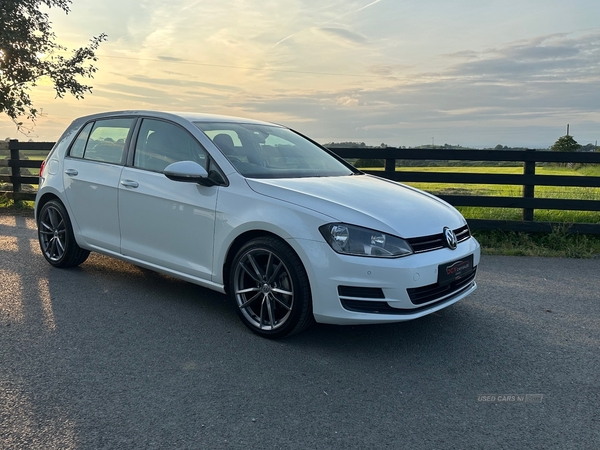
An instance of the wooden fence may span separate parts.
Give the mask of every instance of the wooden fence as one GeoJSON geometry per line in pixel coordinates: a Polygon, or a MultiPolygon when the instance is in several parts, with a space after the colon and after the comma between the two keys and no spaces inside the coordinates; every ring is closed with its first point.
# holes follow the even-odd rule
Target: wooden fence
{"type": "MultiPolygon", "coordinates": [[[[567,227],[571,233],[600,234],[600,213],[598,223],[582,223],[568,224],[553,222],[537,222],[533,220],[534,209],[590,211],[600,212],[600,204],[600,200],[535,198],[535,186],[579,187],[600,188],[600,176],[561,176],[536,174],[536,163],[600,164],[600,153],[569,153],[529,150],[483,150],[370,148],[331,148],[333,152],[346,159],[383,159],[385,163],[383,171],[364,170],[365,172],[401,182],[424,182],[447,183],[451,185],[462,184],[519,185],[523,188],[521,197],[484,196],[480,195],[437,195],[454,206],[492,207],[497,208],[517,208],[523,211],[522,221],[468,219],[471,229],[496,229],[532,232],[548,232],[558,226],[567,227]],[[396,160],[516,162],[523,164],[523,174],[464,173],[409,171],[396,171],[396,160]]],[[[38,176],[20,174],[22,168],[40,169],[41,160],[28,159],[27,154],[47,154],[54,144],[50,142],[22,142],[12,140],[0,143],[0,153],[8,151],[8,158],[0,159],[0,171],[4,167],[10,168],[10,175],[0,175],[0,183],[12,183],[12,190],[0,191],[0,195],[4,195],[14,200],[34,200],[36,191],[23,192],[24,185],[38,185],[38,176]]]]}
{"type": "Polygon", "coordinates": [[[0,142],[0,183],[11,183],[13,187],[9,190],[0,190],[0,196],[3,195],[15,201],[26,200],[34,200],[37,192],[33,189],[24,192],[24,186],[39,185],[38,172],[43,158],[40,160],[38,155],[47,155],[54,145],[54,142],[20,142],[17,140],[11,140],[8,142],[0,142]],[[35,175],[30,173],[24,175],[21,169],[34,169],[35,175]],[[34,154],[38,157],[38,159],[31,159],[29,155],[34,154]],[[3,153],[8,153],[8,156],[1,157],[3,153]]]}
{"type": "Polygon", "coordinates": [[[534,222],[533,218],[535,209],[589,211],[600,211],[600,200],[562,199],[535,198],[535,186],[579,187],[600,188],[600,176],[572,176],[536,175],[536,163],[600,164],[600,153],[537,151],[539,150],[477,150],[455,149],[401,149],[388,147],[379,149],[353,148],[332,148],[331,150],[343,158],[381,159],[385,162],[384,171],[365,170],[365,172],[400,182],[418,182],[463,184],[522,185],[522,197],[485,196],[479,195],[437,195],[442,199],[455,206],[491,207],[496,208],[517,208],[523,210],[523,221],[468,219],[471,229],[499,229],[513,231],[540,232],[550,232],[557,227],[561,226],[573,233],[600,234],[600,215],[597,223],[580,223],[568,224],[552,222],[534,222]],[[523,164],[523,174],[466,173],[409,171],[396,171],[396,160],[517,162],[523,164]]]}

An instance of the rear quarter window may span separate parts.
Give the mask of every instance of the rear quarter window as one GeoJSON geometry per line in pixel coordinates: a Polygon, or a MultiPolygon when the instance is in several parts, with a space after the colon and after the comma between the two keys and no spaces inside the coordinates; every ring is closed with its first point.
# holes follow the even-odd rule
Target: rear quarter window
{"type": "Polygon", "coordinates": [[[69,155],[72,157],[83,158],[85,147],[88,140],[89,134],[92,128],[93,123],[88,123],[80,132],[75,140],[72,145],[69,155]]]}
{"type": "Polygon", "coordinates": [[[122,163],[125,149],[125,145],[134,122],[134,118],[121,118],[117,119],[108,119],[98,120],[89,123],[84,126],[73,142],[69,154],[71,157],[118,164],[122,163]]]}

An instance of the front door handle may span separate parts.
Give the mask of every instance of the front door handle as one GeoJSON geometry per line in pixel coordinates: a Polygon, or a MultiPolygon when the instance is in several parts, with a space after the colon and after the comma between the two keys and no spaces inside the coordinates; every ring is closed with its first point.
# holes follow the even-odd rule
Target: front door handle
{"type": "Polygon", "coordinates": [[[135,182],[137,181],[129,180],[121,180],[120,183],[122,186],[131,188],[135,188],[139,187],[139,183],[135,182]]]}
{"type": "Polygon", "coordinates": [[[66,169],[65,172],[66,175],[71,176],[76,176],[78,175],[78,171],[74,169],[66,169]]]}

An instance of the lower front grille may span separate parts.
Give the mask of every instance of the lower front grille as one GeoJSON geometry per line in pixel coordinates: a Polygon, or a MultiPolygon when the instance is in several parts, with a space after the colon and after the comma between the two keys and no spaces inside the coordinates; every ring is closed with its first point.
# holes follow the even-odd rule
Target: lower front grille
{"type": "Polygon", "coordinates": [[[401,312],[397,309],[391,307],[387,302],[377,301],[370,301],[352,300],[341,298],[340,300],[342,305],[345,309],[349,311],[365,313],[384,314],[397,314],[401,312]]]}
{"type": "Polygon", "coordinates": [[[338,288],[338,293],[340,297],[370,298],[377,298],[381,299],[385,298],[382,288],[359,287],[351,286],[347,286],[339,285],[338,288]]]}
{"type": "Polygon", "coordinates": [[[477,267],[474,267],[474,270],[466,277],[445,285],[433,284],[417,288],[408,288],[407,292],[413,304],[418,305],[426,303],[440,299],[449,295],[456,294],[468,288],[474,280],[476,273],[477,267]]]}

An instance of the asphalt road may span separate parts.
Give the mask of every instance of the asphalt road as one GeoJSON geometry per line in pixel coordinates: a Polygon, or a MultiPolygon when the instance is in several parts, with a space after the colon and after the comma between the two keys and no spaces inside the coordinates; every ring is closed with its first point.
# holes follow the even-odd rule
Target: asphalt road
{"type": "Polygon", "coordinates": [[[416,321],[390,325],[342,327],[320,325],[287,340],[271,341],[256,337],[241,324],[223,295],[95,254],[78,269],[54,270],[41,257],[32,218],[0,215],[0,448],[5,449],[384,449],[518,449],[591,449],[600,447],[600,261],[511,257],[483,257],[478,276],[479,289],[474,295],[439,313],[416,321]]]}

